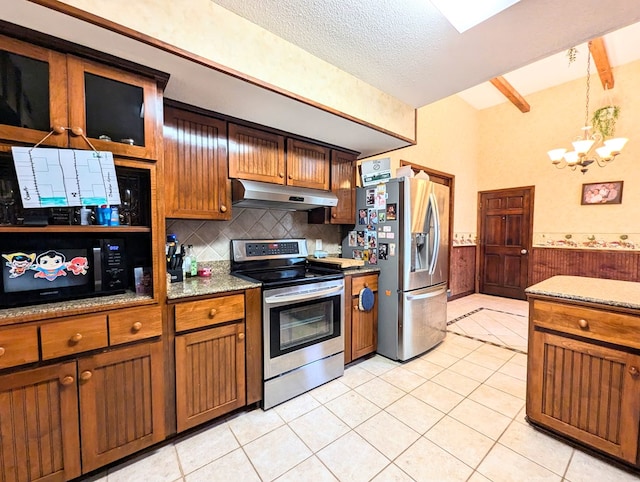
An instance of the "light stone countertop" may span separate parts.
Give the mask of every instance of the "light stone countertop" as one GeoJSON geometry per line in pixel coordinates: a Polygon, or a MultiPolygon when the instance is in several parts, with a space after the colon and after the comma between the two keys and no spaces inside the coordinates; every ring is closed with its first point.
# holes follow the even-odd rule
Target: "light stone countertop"
{"type": "Polygon", "coordinates": [[[548,296],[570,300],[588,302],[633,309],[640,309],[640,283],[636,282],[573,276],[555,276],[529,287],[524,291],[528,294],[548,296]]]}
{"type": "Polygon", "coordinates": [[[261,283],[250,282],[226,273],[215,273],[210,277],[202,277],[188,278],[182,282],[172,283],[168,286],[167,293],[167,300],[170,301],[190,297],[205,295],[209,295],[261,287],[261,283]]]}

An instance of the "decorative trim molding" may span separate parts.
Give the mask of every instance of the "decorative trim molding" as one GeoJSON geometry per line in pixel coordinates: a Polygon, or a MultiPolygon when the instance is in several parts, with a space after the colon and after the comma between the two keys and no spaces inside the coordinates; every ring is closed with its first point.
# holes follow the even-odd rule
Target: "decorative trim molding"
{"type": "Polygon", "coordinates": [[[534,232],[533,241],[533,247],[583,249],[640,251],[640,233],[535,233],[534,232]]]}

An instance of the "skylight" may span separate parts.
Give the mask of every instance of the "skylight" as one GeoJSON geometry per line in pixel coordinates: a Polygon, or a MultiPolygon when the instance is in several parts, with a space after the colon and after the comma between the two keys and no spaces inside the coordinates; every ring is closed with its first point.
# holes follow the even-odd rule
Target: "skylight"
{"type": "Polygon", "coordinates": [[[462,33],[486,20],[502,11],[520,1],[521,0],[430,0],[432,4],[436,7],[459,32],[462,33]]]}

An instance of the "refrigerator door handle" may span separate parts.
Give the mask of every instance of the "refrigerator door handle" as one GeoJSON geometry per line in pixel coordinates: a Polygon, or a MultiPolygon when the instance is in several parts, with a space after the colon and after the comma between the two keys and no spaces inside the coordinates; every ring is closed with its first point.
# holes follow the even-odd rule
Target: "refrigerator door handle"
{"type": "Polygon", "coordinates": [[[440,295],[444,292],[446,292],[446,287],[433,291],[429,291],[425,293],[417,295],[406,294],[406,298],[408,301],[419,300],[423,299],[432,298],[440,295]]]}
{"type": "Polygon", "coordinates": [[[431,212],[434,225],[434,235],[433,250],[431,254],[431,258],[429,264],[429,274],[434,274],[439,253],[441,236],[440,229],[440,222],[438,210],[437,201],[435,194],[432,191],[429,195],[429,208],[431,212]]]}

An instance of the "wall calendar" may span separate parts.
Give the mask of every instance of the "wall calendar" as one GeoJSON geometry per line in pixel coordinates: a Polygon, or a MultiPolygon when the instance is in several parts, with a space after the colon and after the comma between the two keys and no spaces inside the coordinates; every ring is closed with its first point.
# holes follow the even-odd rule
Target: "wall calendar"
{"type": "Polygon", "coordinates": [[[35,208],[114,205],[120,205],[120,197],[112,152],[101,151],[46,148],[11,147],[22,201],[24,208],[35,208]]]}

